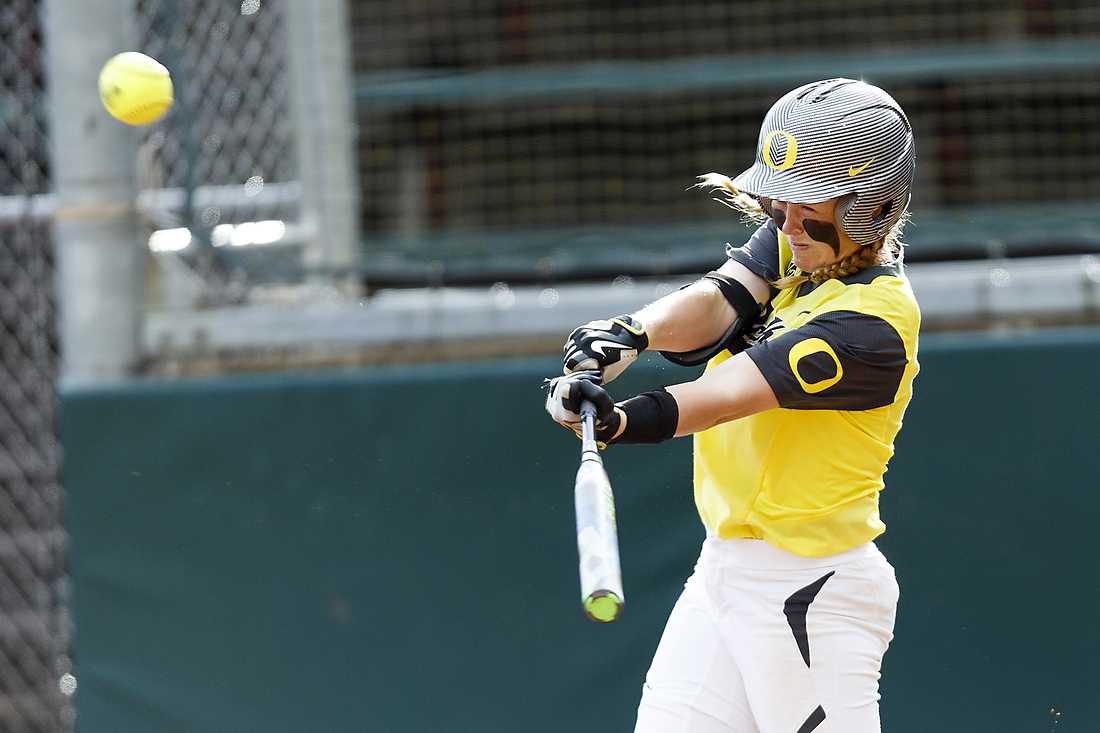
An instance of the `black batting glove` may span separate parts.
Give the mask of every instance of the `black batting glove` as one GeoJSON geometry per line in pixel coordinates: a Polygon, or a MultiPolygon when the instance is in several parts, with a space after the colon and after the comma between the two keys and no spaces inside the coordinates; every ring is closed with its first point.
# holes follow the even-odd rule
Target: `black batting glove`
{"type": "Polygon", "coordinates": [[[621,315],[608,320],[595,320],[575,329],[570,335],[564,346],[563,371],[567,374],[580,371],[595,370],[601,374],[603,384],[609,383],[623,372],[649,344],[644,324],[629,315],[621,315]]]}
{"type": "Polygon", "coordinates": [[[602,386],[599,372],[593,370],[577,372],[546,381],[548,390],[545,408],[553,420],[581,436],[581,422],[580,409],[582,401],[590,401],[596,409],[595,438],[602,448],[614,442],[619,437],[623,427],[623,414],[620,408],[616,406],[611,397],[602,386]]]}

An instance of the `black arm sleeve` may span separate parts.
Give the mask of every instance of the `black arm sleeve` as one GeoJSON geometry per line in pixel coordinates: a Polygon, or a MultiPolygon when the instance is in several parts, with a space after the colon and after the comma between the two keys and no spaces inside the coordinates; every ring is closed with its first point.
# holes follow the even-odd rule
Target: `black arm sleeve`
{"type": "Polygon", "coordinates": [[[781,331],[771,339],[757,344],[746,350],[772,388],[781,407],[796,409],[865,410],[889,405],[894,401],[907,361],[904,344],[896,330],[882,318],[852,311],[836,311],[822,314],[796,329],[781,331]]]}
{"type": "Polygon", "coordinates": [[[729,259],[738,262],[755,274],[770,282],[779,278],[779,256],[778,233],[774,221],[770,221],[759,227],[745,244],[739,247],[735,247],[727,244],[726,252],[729,259]]]}

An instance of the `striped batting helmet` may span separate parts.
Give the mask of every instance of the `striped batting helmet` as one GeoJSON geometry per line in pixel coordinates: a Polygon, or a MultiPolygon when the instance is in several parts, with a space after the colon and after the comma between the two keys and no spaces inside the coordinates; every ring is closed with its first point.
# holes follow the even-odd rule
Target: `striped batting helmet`
{"type": "Polygon", "coordinates": [[[802,204],[812,204],[840,197],[835,219],[857,244],[868,245],[883,237],[902,216],[909,203],[916,162],[916,151],[911,125],[898,103],[881,88],[856,80],[841,78],[812,82],[783,95],[768,111],[760,131],[755,163],[732,182],[737,189],[765,200],[765,209],[771,199],[802,204]]]}

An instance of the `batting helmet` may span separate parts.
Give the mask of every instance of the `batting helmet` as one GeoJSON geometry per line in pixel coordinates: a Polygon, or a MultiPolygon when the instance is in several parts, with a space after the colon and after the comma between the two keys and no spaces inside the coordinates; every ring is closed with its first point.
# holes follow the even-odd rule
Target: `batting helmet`
{"type": "Polygon", "coordinates": [[[856,80],[840,78],[815,82],[796,88],[779,99],[767,113],[760,131],[755,164],[732,181],[735,188],[763,200],[766,209],[771,199],[811,205],[840,196],[835,219],[857,244],[868,245],[883,237],[903,215],[910,199],[916,161],[916,151],[911,125],[898,103],[881,88],[856,80]]]}

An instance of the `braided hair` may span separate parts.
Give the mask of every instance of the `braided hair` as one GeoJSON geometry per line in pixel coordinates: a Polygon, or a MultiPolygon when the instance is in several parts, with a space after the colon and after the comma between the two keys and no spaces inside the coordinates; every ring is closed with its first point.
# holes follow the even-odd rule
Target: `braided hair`
{"type": "MultiPolygon", "coordinates": [[[[808,273],[797,269],[792,273],[773,281],[772,285],[780,290],[798,286],[807,281],[819,284],[833,278],[842,278],[872,266],[899,263],[903,260],[902,230],[909,217],[907,211],[882,239],[861,248],[847,257],[808,273]]],[[[717,173],[709,173],[698,177],[698,182],[693,187],[706,188],[719,193],[714,200],[738,212],[747,223],[761,224],[771,218],[757,199],[735,188],[730,177],[717,173]]]]}
{"type": "Polygon", "coordinates": [[[808,281],[818,284],[834,278],[839,279],[855,273],[863,269],[880,264],[886,264],[880,260],[885,241],[880,240],[872,244],[862,247],[851,254],[833,263],[807,273],[800,270],[774,281],[772,285],[780,290],[798,286],[808,281]]]}

